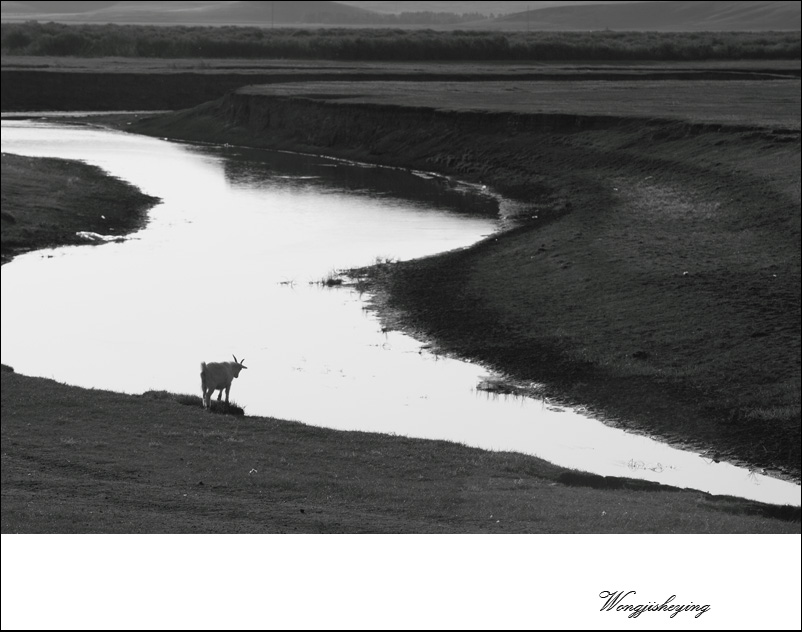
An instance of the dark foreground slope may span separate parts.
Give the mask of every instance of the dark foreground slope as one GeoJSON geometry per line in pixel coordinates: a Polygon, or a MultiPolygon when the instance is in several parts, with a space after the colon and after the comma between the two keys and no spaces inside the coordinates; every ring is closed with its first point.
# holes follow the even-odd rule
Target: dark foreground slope
{"type": "Polygon", "coordinates": [[[799,533],[799,508],[777,507],[623,479],[609,479],[566,471],[532,457],[473,449],[452,443],[325,429],[268,418],[231,417],[209,413],[162,396],[133,396],[66,386],[50,380],[22,376],[2,367],[2,507],[0,515],[3,533],[286,533],[293,532],[400,533],[457,532],[478,533],[541,532],[574,533],[678,532],[799,533]]]}
{"type": "Polygon", "coordinates": [[[154,135],[318,152],[400,166],[433,170],[487,184],[523,203],[527,225],[463,251],[373,271],[390,306],[402,307],[402,325],[437,340],[446,350],[490,363],[519,379],[545,381],[564,399],[594,406],[613,422],[709,450],[712,458],[728,458],[800,475],[800,153],[798,84],[759,88],[750,99],[733,99],[752,87],[695,84],[695,100],[676,111],[674,85],[651,94],[651,118],[633,111],[642,89],[576,85],[563,114],[557,101],[542,109],[536,92],[514,112],[492,111],[477,98],[462,107],[445,92],[424,94],[414,106],[416,86],[393,88],[407,106],[388,104],[388,85],[363,83],[334,91],[328,85],[244,90],[194,109],[139,122],[133,129],[154,135]],[[582,116],[582,108],[597,112],[600,104],[609,112],[582,116]]]}

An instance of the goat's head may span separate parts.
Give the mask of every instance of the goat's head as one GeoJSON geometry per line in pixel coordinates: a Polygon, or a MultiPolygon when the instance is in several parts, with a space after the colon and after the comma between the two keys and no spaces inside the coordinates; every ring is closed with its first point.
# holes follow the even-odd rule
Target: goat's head
{"type": "Polygon", "coordinates": [[[237,360],[236,356],[232,354],[232,356],[234,359],[235,364],[234,369],[234,377],[238,377],[241,370],[247,368],[244,364],[244,357],[242,361],[237,360]]]}

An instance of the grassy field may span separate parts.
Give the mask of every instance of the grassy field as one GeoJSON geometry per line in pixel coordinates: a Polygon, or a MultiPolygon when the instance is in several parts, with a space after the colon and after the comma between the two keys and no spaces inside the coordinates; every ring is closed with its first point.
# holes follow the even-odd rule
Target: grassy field
{"type": "Polygon", "coordinates": [[[802,85],[798,79],[766,81],[744,80],[656,80],[645,78],[613,81],[593,78],[593,73],[585,73],[570,81],[511,81],[453,82],[447,80],[412,84],[408,81],[315,82],[246,87],[239,91],[243,94],[313,98],[344,105],[365,104],[433,108],[443,111],[474,112],[498,112],[528,115],[547,113],[600,117],[661,119],[751,127],[777,127],[793,130],[800,130],[800,91],[802,85]]]}
{"type": "Polygon", "coordinates": [[[490,364],[519,379],[545,381],[566,401],[592,405],[612,423],[653,432],[669,440],[707,450],[714,456],[780,470],[798,479],[800,468],[800,94],[798,80],[769,82],[629,83],[509,84],[517,106],[494,84],[446,84],[448,91],[419,83],[319,83],[248,88],[213,104],[140,122],[133,129],[161,136],[293,149],[440,172],[489,185],[523,203],[526,226],[465,251],[374,270],[378,290],[406,315],[400,326],[437,341],[445,350],[490,364]]]}
{"type": "Polygon", "coordinates": [[[50,380],[20,376],[4,367],[2,374],[2,533],[547,533],[800,533],[799,509],[777,507],[621,479],[611,479],[571,472],[524,455],[489,452],[446,442],[410,439],[369,433],[334,431],[276,419],[227,416],[202,412],[199,401],[192,407],[162,396],[133,396],[66,386],[50,380]]]}
{"type": "Polygon", "coordinates": [[[158,201],[125,182],[104,173],[101,169],[76,161],[46,158],[35,158],[3,153],[2,158],[2,231],[0,235],[0,253],[4,263],[18,253],[51,246],[87,243],[75,234],[81,230],[105,235],[120,235],[138,229],[146,220],[146,211],[158,201]]]}

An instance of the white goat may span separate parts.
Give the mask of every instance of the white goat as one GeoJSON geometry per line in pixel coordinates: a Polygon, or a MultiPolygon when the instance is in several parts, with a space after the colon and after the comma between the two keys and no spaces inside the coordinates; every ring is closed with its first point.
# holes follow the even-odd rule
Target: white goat
{"type": "Polygon", "coordinates": [[[244,364],[244,360],[239,362],[234,355],[234,362],[201,362],[201,378],[203,407],[211,411],[211,396],[215,390],[219,390],[217,400],[220,401],[224,389],[226,396],[226,407],[229,403],[229,396],[232,380],[239,376],[241,370],[247,368],[244,364]]]}

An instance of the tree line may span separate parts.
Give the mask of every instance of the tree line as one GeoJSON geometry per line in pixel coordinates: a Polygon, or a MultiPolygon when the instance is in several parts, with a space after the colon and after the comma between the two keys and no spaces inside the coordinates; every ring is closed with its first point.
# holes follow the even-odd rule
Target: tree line
{"type": "Polygon", "coordinates": [[[314,59],[364,61],[678,61],[760,59],[800,59],[800,32],[700,32],[678,33],[597,31],[587,32],[498,32],[457,30],[351,29],[344,28],[302,29],[285,28],[113,25],[73,25],[31,22],[3,23],[0,34],[0,49],[3,55],[102,57],[314,59]]]}

